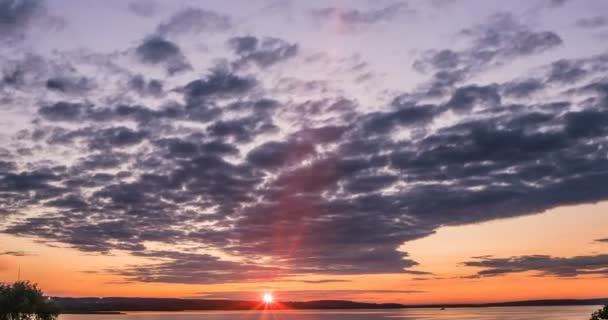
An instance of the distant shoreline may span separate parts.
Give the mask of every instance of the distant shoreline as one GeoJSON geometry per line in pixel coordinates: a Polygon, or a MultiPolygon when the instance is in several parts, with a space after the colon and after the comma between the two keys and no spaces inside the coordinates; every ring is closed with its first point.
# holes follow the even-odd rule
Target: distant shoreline
{"type": "Polygon", "coordinates": [[[127,314],[125,312],[115,311],[62,311],[62,314],[83,314],[102,315],[123,315],[127,314]]]}
{"type": "MultiPolygon", "coordinates": [[[[194,311],[237,311],[257,309],[261,306],[260,302],[233,300],[187,299],[157,298],[120,298],[116,297],[102,298],[71,298],[53,297],[52,300],[62,309],[64,314],[121,314],[125,312],[171,312],[194,311]]],[[[282,310],[355,310],[370,309],[374,310],[383,309],[434,308],[476,308],[499,307],[569,306],[602,305],[608,304],[608,297],[599,299],[570,299],[536,300],[472,304],[411,304],[385,303],[370,303],[336,300],[325,300],[301,302],[281,302],[270,305],[267,309],[282,310]]]]}

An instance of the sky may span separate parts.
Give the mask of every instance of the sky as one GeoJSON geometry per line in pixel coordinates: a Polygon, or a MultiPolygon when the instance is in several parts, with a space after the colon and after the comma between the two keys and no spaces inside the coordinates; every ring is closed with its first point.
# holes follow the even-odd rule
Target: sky
{"type": "Polygon", "coordinates": [[[264,292],[273,292],[277,300],[342,299],[377,302],[426,303],[490,302],[511,300],[608,297],[608,113],[608,2],[600,0],[467,1],[463,0],[397,1],[318,1],[0,0],[0,281],[31,280],[52,296],[105,296],[259,299],[264,292]]]}

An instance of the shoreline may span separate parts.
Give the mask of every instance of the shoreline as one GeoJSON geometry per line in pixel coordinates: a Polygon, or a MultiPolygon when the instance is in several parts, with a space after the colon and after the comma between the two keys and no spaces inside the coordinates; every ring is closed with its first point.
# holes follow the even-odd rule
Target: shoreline
{"type": "Polygon", "coordinates": [[[544,307],[577,306],[600,306],[608,304],[608,298],[596,299],[586,299],[576,300],[572,299],[554,300],[537,300],[474,304],[420,304],[412,305],[392,303],[369,303],[333,300],[300,302],[277,302],[265,307],[258,302],[246,301],[219,300],[182,299],[142,298],[52,298],[62,310],[64,314],[123,314],[127,312],[180,312],[269,310],[277,311],[290,310],[383,310],[406,309],[435,309],[512,307],[544,307]]]}

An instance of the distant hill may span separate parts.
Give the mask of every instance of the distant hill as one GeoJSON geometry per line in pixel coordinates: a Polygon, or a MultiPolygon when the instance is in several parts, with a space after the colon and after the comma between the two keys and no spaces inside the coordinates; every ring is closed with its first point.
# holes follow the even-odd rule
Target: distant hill
{"type": "MultiPolygon", "coordinates": [[[[107,312],[114,311],[173,311],[196,310],[249,310],[263,307],[260,302],[232,300],[192,299],[150,298],[123,298],[119,297],[99,298],[76,298],[54,297],[52,299],[64,312],[75,313],[107,312]]],[[[601,305],[608,304],[608,298],[594,299],[576,300],[572,299],[562,300],[537,300],[479,304],[437,304],[411,305],[392,303],[366,303],[336,300],[325,300],[301,302],[283,302],[271,304],[270,308],[279,309],[392,309],[399,308],[472,307],[527,306],[557,306],[580,305],[601,305]]]]}

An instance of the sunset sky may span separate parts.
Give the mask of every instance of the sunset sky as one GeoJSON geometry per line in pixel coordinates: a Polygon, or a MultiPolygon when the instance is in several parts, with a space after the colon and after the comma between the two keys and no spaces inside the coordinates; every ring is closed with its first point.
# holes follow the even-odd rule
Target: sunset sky
{"type": "Polygon", "coordinates": [[[510,300],[608,297],[608,1],[526,0],[517,1],[433,0],[320,1],[0,0],[0,283],[24,278],[38,283],[48,295],[257,299],[269,291],[279,300],[338,299],[377,302],[426,303],[489,302],[510,300]]]}

